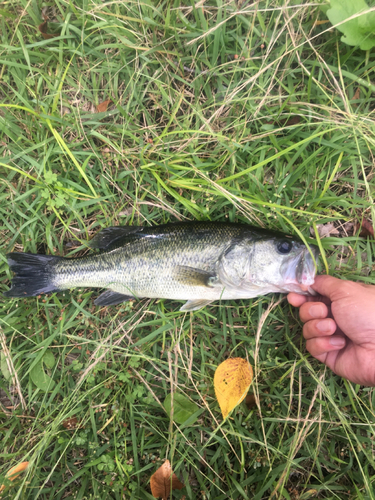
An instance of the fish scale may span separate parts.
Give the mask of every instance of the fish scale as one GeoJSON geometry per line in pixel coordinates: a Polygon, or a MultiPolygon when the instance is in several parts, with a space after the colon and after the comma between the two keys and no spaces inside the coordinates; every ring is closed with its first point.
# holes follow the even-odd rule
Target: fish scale
{"type": "MultiPolygon", "coordinates": [[[[214,231],[212,225],[184,226],[178,227],[172,227],[161,230],[160,227],[148,229],[146,234],[142,232],[126,236],[121,242],[121,246],[96,255],[84,257],[75,260],[74,264],[67,260],[60,261],[55,268],[54,284],[60,289],[75,287],[106,287],[112,282],[111,289],[121,293],[131,293],[136,297],[191,299],[199,297],[202,287],[192,286],[179,280],[174,277],[174,269],[178,266],[184,266],[214,272],[215,265],[220,256],[231,243],[232,239],[240,233],[240,228],[231,227],[219,227],[214,231]]],[[[218,298],[220,294],[215,291],[214,297],[218,298]]]]}
{"type": "Polygon", "coordinates": [[[271,292],[296,291],[303,294],[314,281],[315,267],[309,251],[303,243],[283,234],[242,224],[201,222],[191,222],[148,227],[133,226],[106,228],[95,236],[91,244],[101,252],[78,258],[67,258],[17,253],[8,254],[9,265],[16,274],[6,296],[27,296],[79,287],[96,287],[108,289],[95,301],[99,305],[110,305],[134,298],[162,298],[188,301],[181,310],[196,310],[213,301],[242,298],[249,298],[271,292]]]}

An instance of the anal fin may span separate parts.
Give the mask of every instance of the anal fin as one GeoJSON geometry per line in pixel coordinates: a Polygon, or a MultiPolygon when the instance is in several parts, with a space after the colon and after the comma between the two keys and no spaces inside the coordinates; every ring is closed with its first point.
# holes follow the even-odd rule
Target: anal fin
{"type": "Polygon", "coordinates": [[[210,299],[209,300],[205,299],[204,299],[199,299],[195,300],[190,300],[185,303],[180,309],[180,311],[192,311],[199,310],[214,301],[210,299]]]}
{"type": "Polygon", "coordinates": [[[111,290],[107,290],[101,294],[94,302],[95,305],[103,306],[116,305],[129,300],[134,299],[134,297],[129,295],[122,294],[111,290]]]}

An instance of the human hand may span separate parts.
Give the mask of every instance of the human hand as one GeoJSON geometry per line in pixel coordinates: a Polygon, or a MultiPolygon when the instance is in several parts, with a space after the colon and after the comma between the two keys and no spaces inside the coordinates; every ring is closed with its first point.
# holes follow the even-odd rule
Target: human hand
{"type": "Polygon", "coordinates": [[[375,286],[362,284],[321,275],[316,277],[315,282],[312,288],[321,296],[304,296],[294,293],[289,293],[287,298],[290,304],[300,308],[300,318],[304,324],[303,333],[306,340],[306,347],[312,356],[324,363],[335,373],[355,383],[368,386],[375,386],[375,286]]]}

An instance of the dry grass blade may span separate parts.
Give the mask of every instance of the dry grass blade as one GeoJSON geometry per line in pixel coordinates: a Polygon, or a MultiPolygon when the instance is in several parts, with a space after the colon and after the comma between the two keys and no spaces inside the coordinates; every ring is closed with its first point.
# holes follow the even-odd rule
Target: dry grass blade
{"type": "Polygon", "coordinates": [[[7,346],[6,338],[0,325],[0,344],[3,352],[5,356],[6,361],[9,372],[11,375],[12,384],[16,387],[17,393],[21,403],[22,409],[26,411],[27,405],[25,399],[24,399],[20,383],[17,372],[14,367],[10,352],[7,346]]]}

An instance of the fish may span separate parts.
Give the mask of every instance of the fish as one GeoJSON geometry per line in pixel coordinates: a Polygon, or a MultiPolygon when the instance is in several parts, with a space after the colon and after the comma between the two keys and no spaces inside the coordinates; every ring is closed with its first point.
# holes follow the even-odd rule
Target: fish
{"type": "Polygon", "coordinates": [[[306,295],[315,294],[311,288],[315,278],[318,249],[312,245],[308,247],[297,238],[270,230],[237,223],[195,221],[171,223],[157,226],[119,226],[102,229],[89,243],[90,247],[97,250],[85,256],[75,258],[14,252],[7,254],[9,268],[15,273],[9,290],[3,294],[7,297],[29,297],[81,287],[94,287],[107,289],[93,302],[99,306],[111,306],[133,299],[151,298],[187,301],[179,310],[184,311],[198,310],[213,302],[240,299],[248,299],[274,292],[279,293],[295,292],[306,295]]]}

